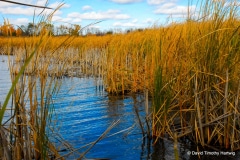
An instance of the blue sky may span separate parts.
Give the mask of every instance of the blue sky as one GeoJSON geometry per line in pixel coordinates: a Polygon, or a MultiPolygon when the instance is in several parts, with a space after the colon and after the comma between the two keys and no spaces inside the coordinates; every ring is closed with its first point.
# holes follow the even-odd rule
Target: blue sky
{"type": "MultiPolygon", "coordinates": [[[[68,25],[73,24],[78,24],[82,26],[85,26],[91,23],[103,21],[90,27],[95,28],[102,30],[125,30],[131,28],[144,28],[153,26],[155,24],[160,24],[162,25],[166,23],[168,17],[174,20],[180,20],[186,17],[188,5],[188,0],[65,0],[63,1],[49,0],[47,6],[54,8],[56,8],[59,4],[64,3],[64,5],[56,12],[52,18],[52,21],[55,26],[62,24],[68,25]]],[[[25,25],[33,21],[34,9],[37,14],[43,10],[30,7],[21,6],[4,2],[0,2],[0,16],[2,17],[0,20],[0,24],[2,24],[4,18],[9,20],[11,24],[25,25]]],[[[16,0],[17,2],[21,2],[30,4],[41,5],[45,5],[46,0],[16,0]]],[[[195,8],[195,4],[191,4],[191,9],[194,10],[195,8]]],[[[45,10],[46,14],[52,12],[52,10],[45,10]]]]}

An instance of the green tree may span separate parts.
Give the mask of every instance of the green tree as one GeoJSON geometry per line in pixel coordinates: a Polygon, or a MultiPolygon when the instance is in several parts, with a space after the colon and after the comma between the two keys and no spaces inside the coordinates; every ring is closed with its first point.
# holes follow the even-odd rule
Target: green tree
{"type": "Polygon", "coordinates": [[[79,30],[80,32],[81,26],[76,24],[75,25],[74,24],[72,28],[69,28],[69,31],[70,35],[78,36],[79,34],[79,30]]]}

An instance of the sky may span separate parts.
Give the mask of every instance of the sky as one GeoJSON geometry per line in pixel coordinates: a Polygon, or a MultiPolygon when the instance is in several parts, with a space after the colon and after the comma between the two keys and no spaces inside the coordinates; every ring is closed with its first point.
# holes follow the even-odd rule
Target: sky
{"type": "MultiPolygon", "coordinates": [[[[60,4],[64,5],[54,13],[51,20],[54,25],[57,26],[61,24],[67,25],[77,24],[83,27],[92,24],[95,24],[89,26],[103,31],[110,30],[126,30],[130,28],[136,29],[139,28],[146,28],[151,27],[155,25],[163,25],[173,21],[180,21],[187,18],[186,17],[188,9],[188,0],[66,0],[62,1],[54,0],[50,0],[47,2],[47,6],[53,8],[57,8],[60,4]]],[[[34,19],[36,21],[42,16],[37,16],[44,10],[37,8],[29,7],[12,4],[4,2],[0,2],[0,24],[3,24],[4,19],[8,19],[11,24],[16,25],[26,25],[34,19]]],[[[46,5],[46,0],[13,0],[11,1],[21,2],[29,4],[40,5],[46,5]]],[[[45,15],[49,14],[54,11],[47,8],[44,12],[45,15]]],[[[195,10],[196,7],[193,1],[190,5],[191,10],[195,10]]]]}

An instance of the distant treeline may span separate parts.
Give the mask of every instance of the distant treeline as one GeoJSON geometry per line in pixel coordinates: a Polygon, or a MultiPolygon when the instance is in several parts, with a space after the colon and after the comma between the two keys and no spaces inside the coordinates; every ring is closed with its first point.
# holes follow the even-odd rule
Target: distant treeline
{"type": "MultiPolygon", "coordinates": [[[[116,29],[114,32],[112,29],[105,31],[100,31],[99,29],[91,27],[87,27],[83,29],[82,28],[81,26],[77,24],[73,24],[70,26],[65,25],[55,26],[52,24],[44,22],[41,22],[36,24],[32,23],[28,23],[27,25],[23,25],[16,27],[8,22],[9,21],[4,21],[4,22],[0,27],[0,36],[18,36],[16,37],[23,36],[31,36],[35,35],[36,36],[46,32],[50,35],[59,36],[64,36],[69,35],[73,36],[90,35],[94,35],[101,36],[109,34],[118,33],[123,33],[122,29],[116,29]]],[[[128,30],[124,31],[125,33],[129,33],[135,29],[126,29],[128,30]]],[[[144,29],[137,29],[138,31],[142,31],[144,29]]]]}

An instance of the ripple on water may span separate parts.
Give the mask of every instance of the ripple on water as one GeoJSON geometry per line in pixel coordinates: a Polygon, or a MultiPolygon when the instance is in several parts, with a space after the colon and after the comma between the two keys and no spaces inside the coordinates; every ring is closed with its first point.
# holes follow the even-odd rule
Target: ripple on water
{"type": "MultiPolygon", "coordinates": [[[[0,56],[0,104],[2,105],[4,103],[6,96],[8,93],[12,83],[11,82],[10,73],[8,65],[8,57],[6,56],[0,56]]],[[[10,111],[6,111],[4,117],[6,118],[10,116],[10,111]]],[[[8,103],[8,107],[10,107],[10,103],[8,103]]]]}
{"type": "Polygon", "coordinates": [[[0,60],[0,101],[3,102],[6,97],[7,94],[11,86],[11,82],[10,73],[8,66],[7,58],[8,57],[4,56],[5,61],[0,60]]]}

